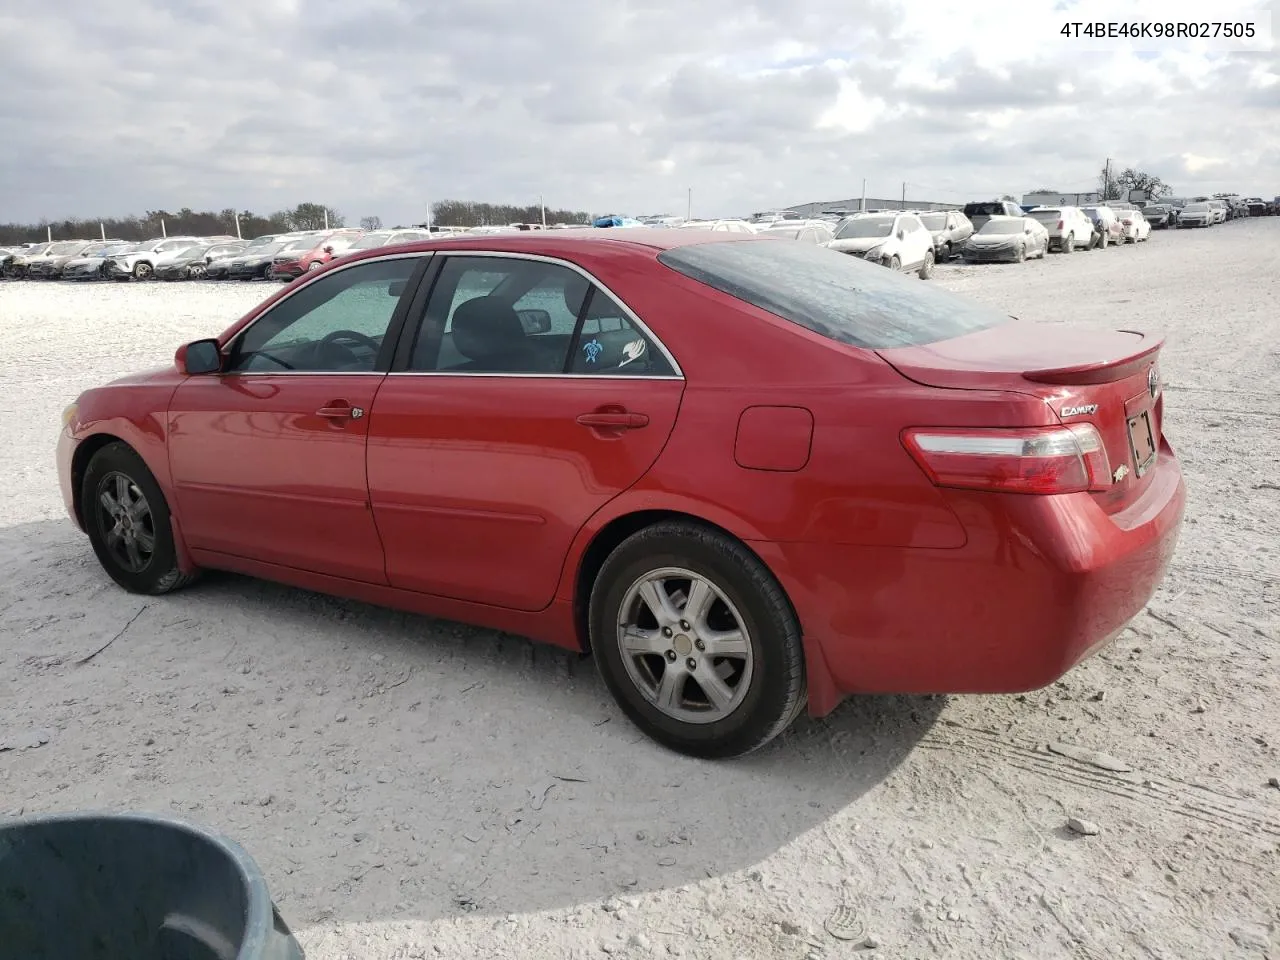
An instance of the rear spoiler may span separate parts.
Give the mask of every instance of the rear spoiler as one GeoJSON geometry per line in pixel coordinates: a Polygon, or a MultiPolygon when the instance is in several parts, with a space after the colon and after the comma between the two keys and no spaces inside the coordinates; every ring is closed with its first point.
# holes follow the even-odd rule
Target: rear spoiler
{"type": "MultiPolygon", "coordinates": [[[[1139,352],[1119,360],[1022,372],[1023,378],[1036,383],[1063,385],[1091,385],[1119,381],[1137,373],[1152,360],[1164,345],[1165,339],[1161,338],[1139,352]]],[[[1145,336],[1137,331],[1122,330],[1118,332],[1145,336]]]]}

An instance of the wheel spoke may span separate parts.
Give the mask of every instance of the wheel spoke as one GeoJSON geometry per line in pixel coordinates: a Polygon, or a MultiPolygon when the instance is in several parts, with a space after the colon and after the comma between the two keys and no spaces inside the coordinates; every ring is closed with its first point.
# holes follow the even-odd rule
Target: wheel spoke
{"type": "Polygon", "coordinates": [[[124,541],[125,548],[130,566],[136,571],[140,569],[144,564],[144,559],[141,554],[137,541],[133,538],[126,537],[124,541]]]}
{"type": "Polygon", "coordinates": [[[631,625],[624,625],[621,640],[623,650],[628,656],[635,657],[648,654],[664,654],[668,646],[667,642],[658,631],[650,631],[631,625]]]}
{"type": "Polygon", "coordinates": [[[701,669],[693,674],[694,681],[704,693],[708,700],[717,711],[724,712],[732,704],[735,695],[733,690],[718,676],[709,661],[704,661],[706,669],[701,669]]]}
{"type": "Polygon", "coordinates": [[[700,630],[705,625],[707,616],[716,598],[715,590],[704,580],[695,578],[691,583],[688,598],[681,613],[684,619],[693,624],[695,628],[700,630]]]}
{"type": "Polygon", "coordinates": [[[145,554],[149,555],[153,553],[155,548],[155,537],[151,532],[140,529],[135,532],[135,538],[138,546],[145,554]]]}
{"type": "Polygon", "coordinates": [[[114,518],[118,517],[123,511],[123,507],[110,491],[103,490],[100,496],[100,503],[110,516],[114,518]]]}
{"type": "Polygon", "coordinates": [[[646,582],[641,586],[639,594],[654,616],[661,625],[679,619],[679,614],[663,586],[663,581],[651,580],[646,582]]]}
{"type": "Polygon", "coordinates": [[[700,632],[700,638],[704,641],[706,657],[722,657],[734,659],[745,659],[749,654],[749,643],[742,630],[734,630],[715,632],[700,632]]]}
{"type": "Polygon", "coordinates": [[[113,550],[118,547],[122,539],[121,527],[118,524],[107,532],[105,537],[107,546],[113,550]]]}
{"type": "Polygon", "coordinates": [[[656,692],[656,703],[660,708],[670,712],[680,710],[684,683],[688,675],[682,667],[672,664],[667,664],[665,668],[656,692]]]}
{"type": "Polygon", "coordinates": [[[123,509],[127,510],[132,501],[129,480],[122,474],[117,474],[114,479],[115,481],[115,499],[120,504],[123,509]]]}

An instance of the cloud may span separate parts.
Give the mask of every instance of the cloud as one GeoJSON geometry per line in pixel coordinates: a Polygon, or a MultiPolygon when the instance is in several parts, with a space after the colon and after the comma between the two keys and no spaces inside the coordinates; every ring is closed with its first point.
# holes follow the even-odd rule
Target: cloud
{"type": "MultiPolygon", "coordinates": [[[[1080,16],[1075,5],[1001,0],[959,8],[896,1],[814,0],[790,5],[751,0],[564,0],[535,4],[504,0],[428,5],[409,0],[254,0],[131,0],[127,17],[114,5],[47,0],[8,6],[0,18],[0,181],[7,185],[4,218],[23,220],[194,207],[275,210],[309,199],[331,203],[353,219],[375,213],[387,223],[420,219],[427,200],[448,198],[550,203],[601,211],[682,211],[691,186],[696,215],[731,215],[774,205],[855,196],[866,178],[871,195],[897,196],[957,202],[1049,184],[1063,190],[1089,190],[1103,161],[1149,169],[1186,194],[1228,190],[1273,194],[1280,179],[1280,60],[1275,49],[1228,53],[1201,47],[1135,51],[1063,39],[1059,20],[1080,16]]],[[[1215,19],[1243,18],[1250,3],[1221,0],[1215,19]]]]}

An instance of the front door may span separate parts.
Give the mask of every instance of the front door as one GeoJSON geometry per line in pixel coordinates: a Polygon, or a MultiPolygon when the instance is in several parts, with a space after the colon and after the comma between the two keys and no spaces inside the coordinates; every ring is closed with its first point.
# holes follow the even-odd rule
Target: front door
{"type": "Polygon", "coordinates": [[[183,532],[191,549],[227,554],[324,574],[375,583],[386,583],[382,549],[368,500],[365,461],[369,414],[385,375],[393,344],[382,345],[419,256],[363,261],[310,282],[254,320],[229,346],[222,374],[190,377],[179,386],[169,406],[170,458],[183,532]]]}
{"type": "Polygon", "coordinates": [[[674,424],[684,383],[664,349],[616,301],[569,266],[515,256],[454,254],[444,262],[417,334],[376,398],[370,424],[368,467],[371,500],[386,551],[388,579],[393,586],[464,600],[524,610],[540,610],[552,601],[572,539],[595,511],[639,479],[658,456],[674,424]]]}

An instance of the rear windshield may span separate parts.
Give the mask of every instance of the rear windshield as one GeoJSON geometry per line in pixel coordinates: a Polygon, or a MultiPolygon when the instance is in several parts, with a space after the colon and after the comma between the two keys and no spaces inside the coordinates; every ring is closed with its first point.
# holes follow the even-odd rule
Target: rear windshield
{"type": "Polygon", "coordinates": [[[983,216],[1002,215],[1007,212],[1003,202],[985,202],[983,203],[971,203],[966,205],[963,210],[966,216],[970,217],[977,216],[983,216]]]}
{"type": "Polygon", "coordinates": [[[1009,318],[997,310],[858,258],[816,245],[769,239],[745,239],[688,245],[665,250],[656,258],[670,269],[833,340],[858,347],[880,349],[925,344],[956,337],[1005,323],[1009,318]]]}

